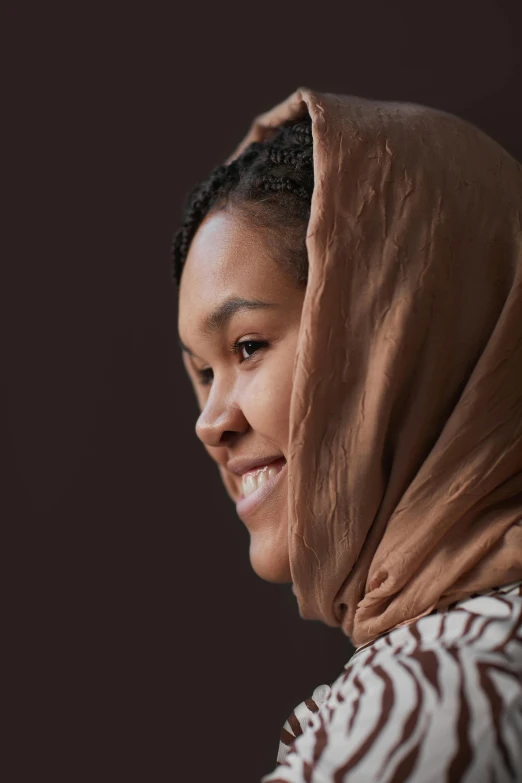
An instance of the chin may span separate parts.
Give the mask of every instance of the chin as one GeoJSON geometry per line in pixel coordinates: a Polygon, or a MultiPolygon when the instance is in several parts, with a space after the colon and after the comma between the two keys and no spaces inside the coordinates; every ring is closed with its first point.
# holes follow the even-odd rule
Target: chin
{"type": "Polygon", "coordinates": [[[252,567],[257,576],[266,581],[272,583],[287,584],[292,582],[287,547],[282,547],[264,537],[253,535],[251,537],[249,554],[252,567]]]}

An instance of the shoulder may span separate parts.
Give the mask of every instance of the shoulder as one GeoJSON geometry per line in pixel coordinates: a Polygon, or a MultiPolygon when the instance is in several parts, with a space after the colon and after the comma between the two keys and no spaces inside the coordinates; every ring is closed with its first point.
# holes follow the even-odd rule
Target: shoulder
{"type": "Polygon", "coordinates": [[[341,676],[333,683],[328,697],[311,717],[305,730],[293,743],[285,759],[262,783],[297,783],[306,780],[312,783],[374,781],[470,780],[476,783],[491,779],[491,775],[515,781],[522,764],[522,596],[506,594],[497,597],[483,596],[469,599],[442,613],[434,613],[409,626],[397,629],[354,655],[341,676]]]}

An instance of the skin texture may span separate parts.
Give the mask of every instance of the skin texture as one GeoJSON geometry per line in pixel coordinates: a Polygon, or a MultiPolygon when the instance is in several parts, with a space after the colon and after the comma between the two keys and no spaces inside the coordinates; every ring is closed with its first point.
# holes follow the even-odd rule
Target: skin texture
{"type": "MultiPolygon", "coordinates": [[[[235,458],[253,459],[270,456],[288,458],[289,417],[293,369],[305,289],[297,287],[295,281],[286,274],[269,254],[259,230],[231,210],[208,213],[192,240],[180,282],[178,327],[181,341],[191,352],[183,350],[183,360],[197,398],[200,413],[195,431],[211,457],[225,471],[234,501],[242,495],[241,476],[229,471],[226,463],[235,458]],[[238,310],[218,330],[206,333],[203,328],[205,318],[229,296],[272,303],[272,307],[238,310]],[[231,344],[245,339],[253,343],[234,349],[231,344]],[[204,386],[198,371],[204,371],[208,384],[204,386]]],[[[287,470],[261,505],[244,516],[243,521],[250,534],[250,561],[256,574],[269,582],[291,583],[288,550],[287,470]]]]}

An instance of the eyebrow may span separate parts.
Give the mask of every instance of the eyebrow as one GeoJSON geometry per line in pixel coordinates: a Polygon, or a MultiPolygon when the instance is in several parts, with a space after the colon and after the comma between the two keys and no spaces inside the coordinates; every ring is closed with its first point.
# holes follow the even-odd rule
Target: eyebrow
{"type": "MultiPolygon", "coordinates": [[[[214,333],[224,328],[235,314],[240,311],[247,310],[270,309],[277,308],[279,304],[258,300],[250,300],[239,297],[230,297],[224,301],[205,318],[201,331],[205,335],[209,336],[214,333]]],[[[182,350],[195,357],[195,354],[179,339],[179,343],[182,350]]]]}

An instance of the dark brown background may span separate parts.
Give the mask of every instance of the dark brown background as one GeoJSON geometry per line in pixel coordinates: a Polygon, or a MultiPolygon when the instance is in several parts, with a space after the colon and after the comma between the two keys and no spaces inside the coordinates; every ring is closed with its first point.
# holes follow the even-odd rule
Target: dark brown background
{"type": "Polygon", "coordinates": [[[319,684],[335,680],[352,652],[348,640],[335,630],[300,619],[290,588],[264,584],[250,569],[247,534],[194,432],[197,410],[178,355],[175,291],[170,279],[170,243],[187,189],[232,151],[254,118],[301,86],[380,99],[416,101],[455,112],[479,125],[518,157],[522,157],[521,57],[519,45],[522,16],[519,2],[374,2],[370,3],[290,4],[230,6],[121,4],[120,8],[40,4],[39,11],[22,5],[7,14],[9,105],[3,122],[10,132],[4,149],[12,169],[8,195],[15,210],[6,227],[14,242],[1,263],[7,283],[4,405],[7,415],[4,530],[16,534],[5,549],[10,565],[6,597],[15,626],[7,634],[16,667],[7,669],[15,695],[9,715],[17,744],[17,767],[10,780],[27,780],[27,764],[54,781],[255,781],[274,767],[280,728],[292,708],[319,684]]]}

